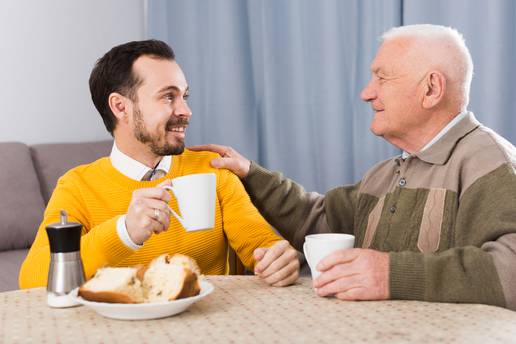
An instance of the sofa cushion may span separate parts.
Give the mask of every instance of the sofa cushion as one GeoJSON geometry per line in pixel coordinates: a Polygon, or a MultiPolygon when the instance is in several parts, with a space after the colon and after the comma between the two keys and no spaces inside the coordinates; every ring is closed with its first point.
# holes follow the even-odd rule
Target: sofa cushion
{"type": "Polygon", "coordinates": [[[45,144],[32,145],[31,151],[41,187],[41,192],[46,205],[57,183],[58,178],[70,169],[79,165],[89,163],[94,161],[101,157],[109,155],[114,141],[108,140],[106,141],[80,143],[67,143],[45,144]]]}
{"type": "Polygon", "coordinates": [[[23,249],[21,250],[13,250],[2,252],[0,252],[1,271],[0,278],[0,292],[11,290],[15,290],[19,288],[18,278],[21,265],[26,256],[28,252],[28,249],[23,249]]]}
{"type": "Polygon", "coordinates": [[[0,171],[0,251],[15,249],[25,248],[29,247],[33,240],[44,211],[44,202],[40,190],[38,179],[33,165],[28,146],[22,143],[0,143],[0,160],[2,164],[0,171]]]}

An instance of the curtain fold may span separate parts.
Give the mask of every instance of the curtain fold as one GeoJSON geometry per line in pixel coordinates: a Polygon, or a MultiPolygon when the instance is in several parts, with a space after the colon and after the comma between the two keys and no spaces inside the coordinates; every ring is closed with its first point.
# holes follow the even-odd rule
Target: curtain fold
{"type": "Polygon", "coordinates": [[[396,148],[370,133],[369,128],[373,114],[370,106],[360,99],[360,92],[370,78],[369,66],[377,50],[381,33],[394,26],[412,23],[433,23],[454,26],[464,33],[476,66],[470,105],[481,120],[514,141],[516,136],[510,111],[515,105],[515,91],[509,84],[516,72],[511,62],[515,54],[515,2],[508,0],[478,1],[464,0],[445,1],[387,0],[216,0],[148,0],[149,37],[164,40],[172,46],[190,84],[193,115],[187,136],[187,144],[216,143],[232,146],[250,158],[299,182],[309,190],[324,192],[333,187],[358,181],[371,166],[399,152],[396,148]]]}

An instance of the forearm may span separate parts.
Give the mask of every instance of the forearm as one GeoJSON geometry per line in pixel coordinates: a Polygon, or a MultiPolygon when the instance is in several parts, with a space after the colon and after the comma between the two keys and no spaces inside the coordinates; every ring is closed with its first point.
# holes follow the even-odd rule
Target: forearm
{"type": "Polygon", "coordinates": [[[223,170],[218,173],[218,181],[217,192],[224,225],[224,231],[230,245],[234,250],[246,268],[253,270],[255,263],[253,253],[256,248],[263,247],[270,247],[283,238],[279,237],[267,222],[253,205],[240,180],[233,174],[227,171],[223,170]]]}
{"type": "Polygon", "coordinates": [[[245,186],[254,204],[269,223],[273,225],[285,238],[291,242],[296,249],[301,250],[306,235],[314,233],[340,232],[353,233],[353,222],[358,185],[336,188],[323,195],[313,192],[306,192],[301,186],[290,180],[283,177],[281,173],[269,171],[252,161],[249,173],[243,180],[245,186]]]}
{"type": "Polygon", "coordinates": [[[403,299],[445,302],[478,303],[505,306],[505,299],[498,275],[491,255],[480,248],[472,246],[466,246],[447,250],[436,254],[427,254],[406,251],[390,253],[390,269],[389,282],[391,299],[403,299]]]}
{"type": "Polygon", "coordinates": [[[308,231],[316,228],[321,232],[330,232],[329,228],[323,216],[324,212],[322,208],[322,204],[323,196],[313,193],[308,193],[299,185],[290,180],[283,177],[281,173],[268,171],[254,162],[252,162],[248,176],[243,180],[246,190],[249,194],[253,203],[268,222],[274,226],[282,235],[299,249],[308,231]],[[308,219],[311,209],[313,209],[312,216],[308,219]]]}

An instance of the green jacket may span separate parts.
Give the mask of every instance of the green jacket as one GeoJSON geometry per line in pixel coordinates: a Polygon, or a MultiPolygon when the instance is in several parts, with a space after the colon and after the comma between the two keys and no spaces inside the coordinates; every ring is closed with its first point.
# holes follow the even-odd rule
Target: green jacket
{"type": "Polygon", "coordinates": [[[478,122],[471,112],[429,148],[406,158],[396,157],[382,162],[370,169],[358,184],[335,188],[324,195],[305,192],[302,187],[278,173],[271,172],[253,162],[249,174],[243,181],[254,203],[267,220],[300,251],[306,234],[336,232],[355,234],[355,247],[369,248],[390,253],[390,295],[392,299],[404,299],[449,302],[481,303],[501,306],[516,310],[516,177],[515,173],[516,149],[512,144],[478,122]]]}

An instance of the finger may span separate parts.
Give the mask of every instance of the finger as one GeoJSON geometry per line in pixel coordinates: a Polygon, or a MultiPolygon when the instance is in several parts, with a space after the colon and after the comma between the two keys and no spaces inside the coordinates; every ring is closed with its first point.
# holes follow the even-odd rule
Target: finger
{"type": "Polygon", "coordinates": [[[149,235],[153,232],[157,234],[161,233],[164,229],[162,223],[155,219],[154,218],[154,210],[149,208],[146,208],[144,212],[142,213],[143,217],[140,217],[140,218],[137,223],[138,227],[141,228],[142,231],[146,231],[149,235]]]}
{"type": "Polygon", "coordinates": [[[350,289],[362,286],[361,277],[357,275],[340,278],[324,285],[324,286],[317,288],[317,294],[320,296],[326,296],[333,295],[344,292],[350,289]]]}
{"type": "Polygon", "coordinates": [[[221,155],[224,155],[227,151],[228,147],[220,145],[214,144],[205,144],[203,145],[196,145],[187,147],[187,149],[194,151],[209,151],[217,153],[221,155]]]}
{"type": "Polygon", "coordinates": [[[216,158],[212,159],[210,163],[212,167],[217,168],[224,168],[232,170],[232,168],[236,166],[236,163],[234,159],[232,158],[226,158],[220,157],[222,158],[216,158]]]}
{"type": "Polygon", "coordinates": [[[145,207],[152,209],[157,209],[165,215],[169,217],[172,213],[170,210],[170,208],[167,203],[161,200],[154,199],[148,198],[148,199],[141,200],[145,207]]]}
{"type": "Polygon", "coordinates": [[[170,201],[171,197],[169,193],[164,188],[160,187],[153,187],[149,188],[144,188],[136,190],[133,194],[133,198],[144,199],[152,198],[154,199],[158,199],[164,201],[168,203],[170,201]]]}
{"type": "Polygon", "coordinates": [[[322,259],[315,268],[322,272],[330,269],[337,264],[341,264],[350,262],[357,258],[360,253],[361,249],[342,249],[335,251],[322,259]]]}
{"type": "Polygon", "coordinates": [[[276,283],[272,284],[272,286],[277,287],[282,287],[290,285],[294,283],[298,280],[299,276],[299,269],[296,269],[293,273],[286,278],[276,283]]]}
{"type": "Polygon", "coordinates": [[[347,290],[344,292],[342,292],[335,294],[335,297],[341,300],[349,301],[366,300],[367,298],[364,292],[365,292],[364,288],[356,287],[357,288],[352,288],[347,290]]]}
{"type": "Polygon", "coordinates": [[[172,186],[172,181],[171,179],[167,179],[165,180],[156,186],[156,187],[160,187],[162,188],[164,186],[172,186]]]}
{"type": "Polygon", "coordinates": [[[266,270],[269,266],[271,264],[279,257],[280,257],[289,246],[288,242],[285,240],[281,240],[268,249],[261,261],[255,266],[255,272],[261,273],[266,270]]]}
{"type": "Polygon", "coordinates": [[[292,262],[298,262],[298,256],[297,252],[293,249],[286,249],[284,253],[269,265],[265,270],[260,273],[261,277],[266,278],[272,275],[278,271],[282,269],[292,262]]]}
{"type": "Polygon", "coordinates": [[[340,278],[345,278],[353,275],[357,273],[356,269],[353,269],[349,263],[338,264],[333,266],[332,268],[321,273],[319,277],[313,281],[313,288],[320,288],[326,284],[331,282],[340,278]]]}
{"type": "Polygon", "coordinates": [[[145,214],[150,218],[151,222],[151,226],[154,232],[161,232],[168,229],[170,222],[170,215],[167,210],[161,209],[157,207],[163,202],[156,201],[159,203],[158,206],[152,207],[153,206],[148,206],[145,214]],[[156,224],[160,225],[156,227],[156,224]]]}
{"type": "Polygon", "coordinates": [[[284,285],[283,281],[293,274],[296,270],[297,272],[299,268],[299,263],[293,260],[288,263],[288,264],[272,274],[265,278],[266,283],[270,284],[268,285],[272,285],[279,284],[284,285]]]}
{"type": "Polygon", "coordinates": [[[253,254],[254,258],[257,262],[261,260],[264,256],[267,250],[267,248],[258,248],[254,250],[253,254]]]}

